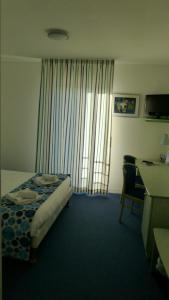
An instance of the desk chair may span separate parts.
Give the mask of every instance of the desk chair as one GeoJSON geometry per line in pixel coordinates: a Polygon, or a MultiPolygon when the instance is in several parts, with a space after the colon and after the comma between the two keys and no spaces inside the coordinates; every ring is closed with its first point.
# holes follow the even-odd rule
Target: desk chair
{"type": "MultiPolygon", "coordinates": [[[[136,157],[126,154],[128,155],[124,155],[123,158],[123,162],[126,163],[132,164],[135,165],[136,159],[136,157]]],[[[136,166],[136,178],[135,182],[136,186],[144,188],[144,184],[140,175],[138,175],[138,171],[136,166]]]]}
{"type": "Polygon", "coordinates": [[[136,177],[136,166],[132,164],[124,164],[123,167],[123,186],[121,198],[121,209],[119,219],[120,224],[122,221],[122,217],[125,204],[125,200],[128,199],[132,201],[132,204],[136,203],[139,204],[143,205],[144,201],[144,197],[145,189],[137,187],[136,187],[135,183],[136,177]]]}
{"type": "Polygon", "coordinates": [[[123,159],[124,163],[130,163],[135,165],[136,157],[135,157],[131,155],[127,155],[129,154],[125,155],[124,154],[123,159]]]}

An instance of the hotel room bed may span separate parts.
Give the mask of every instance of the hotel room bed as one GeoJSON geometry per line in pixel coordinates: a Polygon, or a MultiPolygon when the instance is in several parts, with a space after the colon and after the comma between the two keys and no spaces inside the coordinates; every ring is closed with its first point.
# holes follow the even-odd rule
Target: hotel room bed
{"type": "MultiPolygon", "coordinates": [[[[38,209],[33,217],[30,229],[31,241],[31,248],[35,250],[39,245],[51,226],[67,203],[72,194],[72,191],[70,183],[70,177],[67,177],[49,197],[46,201],[42,203],[38,209]]],[[[15,188],[31,178],[35,175],[35,173],[23,172],[13,171],[1,170],[1,196],[5,195],[15,188]]]]}

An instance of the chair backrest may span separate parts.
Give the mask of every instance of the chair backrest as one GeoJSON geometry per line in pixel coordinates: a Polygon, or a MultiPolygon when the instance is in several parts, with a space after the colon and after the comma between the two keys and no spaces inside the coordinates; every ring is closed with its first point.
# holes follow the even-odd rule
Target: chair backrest
{"type": "Polygon", "coordinates": [[[124,155],[123,158],[124,163],[130,163],[135,164],[135,162],[136,158],[134,156],[130,155],[124,155]]]}
{"type": "Polygon", "coordinates": [[[135,188],[136,174],[136,166],[132,164],[129,163],[128,165],[127,163],[123,165],[123,193],[130,193],[130,191],[131,191],[135,188]]]}

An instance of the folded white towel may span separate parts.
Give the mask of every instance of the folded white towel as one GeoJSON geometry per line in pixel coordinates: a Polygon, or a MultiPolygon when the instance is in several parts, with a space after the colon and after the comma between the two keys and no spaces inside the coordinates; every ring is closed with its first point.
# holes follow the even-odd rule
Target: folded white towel
{"type": "Polygon", "coordinates": [[[33,199],[37,197],[38,193],[31,190],[27,188],[28,189],[25,189],[17,192],[19,193],[16,195],[24,199],[33,199]]]}
{"type": "Polygon", "coordinates": [[[43,177],[42,178],[47,181],[53,181],[54,182],[57,178],[57,176],[55,175],[45,174],[41,176],[43,177]]]}
{"type": "Polygon", "coordinates": [[[39,200],[41,197],[37,192],[31,191],[31,190],[27,188],[27,189],[22,190],[15,192],[10,193],[6,195],[7,199],[15,203],[16,204],[30,204],[35,201],[39,200]]]}
{"type": "Polygon", "coordinates": [[[57,176],[55,175],[43,175],[41,176],[35,177],[34,181],[36,184],[41,186],[42,185],[50,185],[58,181],[59,180],[57,176]]]}

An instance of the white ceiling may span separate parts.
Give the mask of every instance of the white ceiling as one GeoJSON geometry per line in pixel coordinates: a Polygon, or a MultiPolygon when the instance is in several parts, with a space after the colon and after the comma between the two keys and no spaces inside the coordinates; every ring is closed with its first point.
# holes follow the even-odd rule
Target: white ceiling
{"type": "Polygon", "coordinates": [[[6,55],[33,57],[100,58],[113,58],[119,60],[150,63],[169,63],[169,0],[67,0],[1,0],[1,22],[2,26],[1,39],[1,54],[6,55]],[[70,36],[69,40],[58,41],[48,39],[44,29],[53,28],[62,28],[68,30],[70,36]]]}

